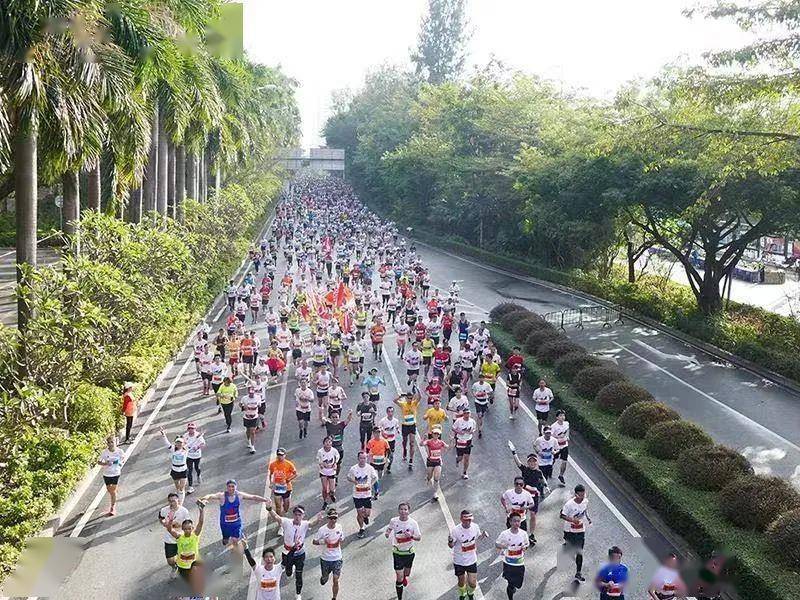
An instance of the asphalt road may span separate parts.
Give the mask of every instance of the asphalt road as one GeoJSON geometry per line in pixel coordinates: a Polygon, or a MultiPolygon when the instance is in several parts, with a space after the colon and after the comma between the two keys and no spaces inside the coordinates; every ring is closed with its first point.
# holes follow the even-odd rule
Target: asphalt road
{"type": "MultiPolygon", "coordinates": [[[[758,472],[790,479],[800,486],[800,396],[746,370],[737,368],[657,330],[628,321],[605,329],[596,324],[587,324],[583,330],[567,325],[566,334],[605,359],[613,361],[634,381],[649,389],[657,399],[675,408],[683,417],[700,425],[717,441],[737,449],[749,458],[758,472]]],[[[519,276],[421,244],[420,252],[431,269],[434,286],[447,287],[452,279],[462,280],[462,298],[489,310],[499,302],[512,301],[541,313],[596,305],[583,297],[550,287],[529,277],[519,276]]]]}
{"type": "MultiPolygon", "coordinates": [[[[51,596],[66,600],[173,598],[184,594],[183,582],[171,579],[163,557],[162,530],[155,517],[171,488],[168,456],[157,429],[160,425],[171,435],[183,432],[186,422],[193,420],[205,431],[208,444],[203,460],[203,484],[196,486],[198,495],[222,490],[226,479],[237,478],[241,490],[261,494],[265,493],[267,460],[281,444],[300,471],[293,498],[314,513],[322,507],[314,456],[323,436],[321,427],[313,421],[308,439],[298,440],[293,402],[294,381],[291,375],[268,393],[268,429],[258,435],[256,455],[247,454],[240,414],[235,412],[233,433],[227,434],[211,397],[202,397],[188,348],[184,350],[162,381],[154,396],[136,420],[135,433],[150,423],[122,473],[117,517],[101,516],[108,501],[101,497],[99,508],[92,502],[103,488],[98,477],[78,501],[58,536],[72,536],[79,546],[70,571],[51,596]]],[[[472,509],[477,523],[492,535],[479,547],[479,598],[505,598],[505,583],[500,577],[501,565],[492,540],[505,526],[499,495],[510,486],[516,471],[505,444],[510,438],[522,450],[530,448],[536,430],[532,418],[522,411],[517,421],[509,421],[502,385],[494,406],[486,418],[484,438],[476,441],[469,481],[461,480],[452,455],[447,455],[442,484],[444,500],[433,504],[419,464],[410,472],[400,460],[383,483],[384,493],[376,506],[367,537],[359,540],[348,482],[342,481],[338,504],[347,539],[344,549],[345,563],[339,599],[356,600],[394,597],[390,547],[381,534],[400,501],[409,500],[423,533],[406,599],[454,598],[457,594],[446,541],[448,526],[464,507],[472,509]]],[[[577,442],[572,444],[573,462],[567,472],[567,488],[554,487],[554,493],[542,503],[537,530],[538,545],[527,554],[523,598],[594,598],[598,596],[588,582],[575,592],[569,586],[575,565],[559,559],[561,528],[558,513],[571,487],[580,482],[589,488],[590,512],[594,522],[587,535],[584,572],[590,579],[612,544],[621,546],[633,574],[629,597],[641,598],[658,555],[674,548],[624,490],[610,480],[603,464],[577,442]]],[[[217,508],[209,506],[201,553],[209,568],[209,595],[225,598],[253,598],[244,562],[222,551],[217,508]]],[[[425,251],[437,285],[452,278],[465,279],[462,309],[475,321],[486,315],[473,301],[486,309],[494,303],[499,275],[435,252],[425,251]]],[[[243,513],[251,547],[277,543],[275,523],[268,523],[261,506],[246,504],[243,513]]],[[[375,364],[388,384],[381,396],[379,413],[383,412],[397,391],[393,370],[404,387],[404,369],[395,356],[394,336],[386,337],[386,362],[375,364]]],[[[303,598],[330,598],[330,588],[320,588],[318,550],[309,545],[303,598]]],[[[351,424],[345,434],[345,469],[354,463],[358,443],[357,423],[351,424]]],[[[360,389],[344,386],[350,398],[346,406],[354,407],[360,389]]],[[[292,597],[294,582],[284,580],[284,597],[292,597]]],[[[266,327],[260,322],[256,328],[263,339],[266,327]]],[[[517,283],[513,278],[503,277],[505,286],[517,283]]],[[[196,516],[192,495],[186,502],[196,516]]],[[[224,318],[223,313],[213,323],[216,328],[224,318]]],[[[540,293],[527,284],[528,294],[540,293]]],[[[370,355],[366,367],[374,365],[370,355]]]]}

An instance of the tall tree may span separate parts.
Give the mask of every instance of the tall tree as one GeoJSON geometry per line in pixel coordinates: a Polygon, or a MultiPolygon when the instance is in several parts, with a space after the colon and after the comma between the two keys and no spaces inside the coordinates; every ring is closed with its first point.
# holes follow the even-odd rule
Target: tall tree
{"type": "Polygon", "coordinates": [[[424,77],[429,83],[437,85],[447,81],[455,80],[461,73],[464,66],[469,35],[467,29],[466,0],[429,0],[428,11],[421,21],[417,47],[411,58],[416,67],[417,74],[424,77]]]}

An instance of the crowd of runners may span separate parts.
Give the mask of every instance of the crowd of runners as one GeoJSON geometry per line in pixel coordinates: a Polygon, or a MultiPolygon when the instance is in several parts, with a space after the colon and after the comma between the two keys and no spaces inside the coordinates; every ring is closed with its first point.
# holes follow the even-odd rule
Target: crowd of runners
{"type": "MultiPolygon", "coordinates": [[[[484,416],[495,409],[515,420],[520,407],[524,365],[519,349],[501,359],[485,322],[470,322],[461,307],[459,281],[453,281],[445,291],[436,288],[415,246],[405,240],[394,226],[369,211],[342,180],[331,178],[297,179],[279,204],[269,232],[249,253],[250,268],[240,284],[232,280],[224,291],[228,312],[224,329],[200,328],[192,340],[200,397],[209,397],[229,433],[235,430],[234,411],[239,407],[247,452],[254,454],[257,433],[268,428],[265,407],[283,381],[293,389],[298,440],[307,440],[312,423],[326,432],[313,467],[320,475],[319,507],[305,507],[292,501],[299,468],[280,446],[268,463],[269,496],[243,492],[232,478],[222,491],[197,497],[198,517],[192,517],[186,499],[200,483],[206,442],[203,431],[191,421],[178,437],[159,431],[168,454],[170,486],[167,505],[158,512],[168,567],[187,581],[194,596],[203,597],[205,581],[200,541],[208,505],[217,507],[223,546],[244,556],[252,568],[258,600],[279,600],[282,578],[292,576],[297,600],[303,595],[307,542],[320,547],[321,586],[331,585],[330,597],[338,599],[345,538],[339,519],[340,484],[352,498],[360,539],[369,526],[373,504],[382,498],[382,481],[401,461],[404,472],[420,467],[431,490],[431,502],[439,502],[445,457],[454,454],[455,475],[468,480],[476,439],[483,438],[484,416]],[[281,544],[265,549],[254,559],[243,531],[242,508],[244,502],[262,503],[277,526],[281,544]],[[405,366],[401,394],[392,394],[376,366],[384,361],[384,338],[394,338],[396,357],[405,366]],[[344,431],[355,420],[359,433],[359,447],[345,452],[344,431]],[[505,387],[508,406],[494,405],[497,385],[505,387]],[[255,324],[266,323],[267,337],[258,337],[255,324]]],[[[539,431],[518,454],[515,444],[480,452],[507,452],[520,473],[496,492],[506,520],[488,526],[502,559],[507,598],[512,599],[523,586],[526,559],[537,542],[535,534],[540,503],[546,502],[552,486],[565,486],[571,426],[563,410],[551,415],[552,392],[544,380],[530,393],[539,431]]],[[[473,600],[478,586],[478,550],[486,546],[487,530],[475,523],[469,507],[458,507],[457,523],[441,541],[451,549],[458,600],[473,600]]],[[[416,543],[425,536],[441,536],[440,531],[422,531],[405,500],[382,532],[390,542],[395,594],[401,600],[411,578],[416,543]]],[[[583,554],[586,531],[591,525],[585,488],[575,484],[559,513],[563,529],[563,552],[569,553],[575,567],[573,586],[584,583],[583,554]]],[[[601,599],[623,599],[629,575],[619,546],[609,548],[606,564],[590,579],[601,599]]],[[[684,590],[675,556],[668,556],[647,590],[650,600],[681,598],[684,590]]],[[[112,438],[100,459],[110,499],[109,515],[116,514],[118,482],[126,455],[112,438]]],[[[127,412],[126,442],[130,439],[133,416],[127,412]]]]}

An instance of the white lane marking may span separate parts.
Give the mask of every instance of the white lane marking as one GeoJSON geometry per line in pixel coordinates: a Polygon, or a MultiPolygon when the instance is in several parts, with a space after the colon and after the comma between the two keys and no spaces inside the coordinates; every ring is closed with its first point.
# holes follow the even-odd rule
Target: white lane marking
{"type": "Polygon", "coordinates": [[[633,342],[641,346],[657,356],[664,359],[681,361],[690,363],[697,366],[701,366],[695,355],[672,354],[661,351],[654,347],[638,339],[634,339],[633,342]]]}
{"type": "MultiPolygon", "coordinates": [[[[135,438],[133,442],[125,453],[125,459],[128,460],[144,437],[155,418],[171,395],[180,380],[189,366],[193,361],[193,356],[190,355],[174,378],[166,392],[153,410],[135,438]]],[[[68,537],[75,538],[79,537],[81,533],[104,497],[106,493],[105,485],[101,486],[93,500],[68,537]]]]}
{"type": "Polygon", "coordinates": [[[748,425],[752,426],[772,438],[790,447],[796,451],[800,452],[800,446],[793,443],[761,424],[753,420],[712,396],[689,383],[683,380],[666,369],[647,359],[618,343],[612,341],[613,344],[638,359],[648,364],[667,375],[698,394],[716,404],[748,425]]]}
{"type": "MultiPolygon", "coordinates": [[[[276,456],[277,450],[280,446],[280,436],[282,425],[285,402],[288,388],[288,373],[289,371],[288,366],[285,370],[275,423],[273,434],[272,445],[269,461],[271,462],[276,456]]],[[[258,528],[256,536],[256,543],[254,555],[259,556],[266,537],[266,531],[268,524],[268,513],[263,503],[259,508],[258,528]]],[[[248,588],[248,600],[255,600],[257,590],[255,577],[251,575],[248,588]]],[[[271,494],[269,474],[267,474],[263,496],[269,498],[271,494]]],[[[250,574],[249,564],[245,562],[243,568],[246,574],[250,574]]]]}
{"type": "MultiPolygon", "coordinates": [[[[445,496],[442,491],[440,486],[437,486],[436,493],[438,497],[438,504],[442,512],[448,527],[448,534],[455,526],[455,522],[445,496]]],[[[394,369],[391,358],[386,352],[386,348],[384,346],[384,356],[387,356],[386,364],[388,368],[398,394],[404,393],[401,386],[394,369]]],[[[424,456],[419,434],[417,432],[415,439],[421,464],[423,464],[422,459],[424,456]]],[[[474,594],[475,598],[481,600],[485,598],[480,586],[479,582],[474,594]]]]}
{"type": "MultiPolygon", "coordinates": [[[[641,538],[641,535],[602,491],[599,487],[588,475],[574,460],[570,455],[568,462],[579,476],[584,480],[628,532],[633,538],[641,538]]],[[[538,423],[537,418],[525,403],[520,399],[519,405],[531,420],[536,424],[538,423]]],[[[502,377],[498,377],[498,382],[505,388],[507,388],[506,383],[502,377]]]]}

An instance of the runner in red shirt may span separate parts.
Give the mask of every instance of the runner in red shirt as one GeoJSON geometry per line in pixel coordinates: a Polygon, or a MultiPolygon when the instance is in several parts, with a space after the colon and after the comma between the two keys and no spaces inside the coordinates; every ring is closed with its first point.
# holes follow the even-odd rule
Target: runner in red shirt
{"type": "Polygon", "coordinates": [[[442,322],[441,320],[443,335],[443,341],[448,344],[451,336],[454,320],[452,313],[447,310],[442,317],[442,322]]]}
{"type": "Polygon", "coordinates": [[[432,500],[438,501],[438,497],[437,493],[441,474],[442,456],[449,446],[445,442],[441,440],[441,434],[442,430],[440,426],[435,426],[431,431],[428,438],[422,442],[422,446],[426,449],[427,454],[426,461],[427,473],[426,480],[428,485],[433,485],[433,493],[432,500]]]}
{"type": "Polygon", "coordinates": [[[442,388],[440,383],[440,379],[434,376],[428,385],[425,390],[428,396],[427,398],[427,402],[429,406],[433,405],[434,401],[437,399],[441,400],[442,388]]]}
{"type": "Polygon", "coordinates": [[[378,318],[370,329],[370,334],[372,343],[374,359],[382,363],[382,356],[383,340],[387,330],[378,318]]]}
{"type": "Polygon", "coordinates": [[[414,330],[415,338],[417,342],[421,342],[425,338],[426,332],[426,327],[422,319],[424,318],[420,315],[417,322],[414,326],[414,330]]]}
{"type": "Polygon", "coordinates": [[[515,346],[512,351],[512,354],[507,358],[505,366],[508,371],[512,371],[515,366],[523,367],[523,358],[519,347],[515,346]]]}

